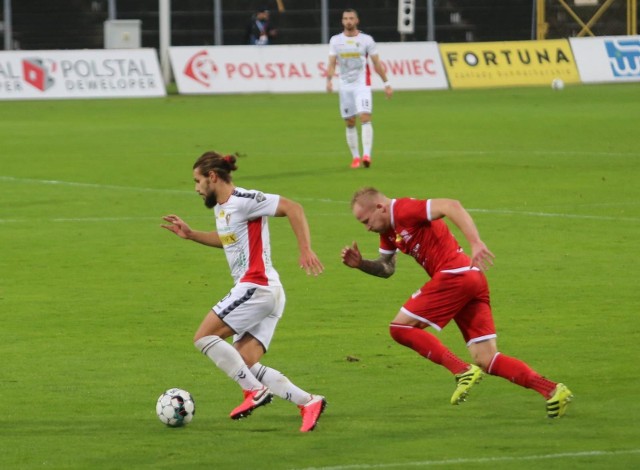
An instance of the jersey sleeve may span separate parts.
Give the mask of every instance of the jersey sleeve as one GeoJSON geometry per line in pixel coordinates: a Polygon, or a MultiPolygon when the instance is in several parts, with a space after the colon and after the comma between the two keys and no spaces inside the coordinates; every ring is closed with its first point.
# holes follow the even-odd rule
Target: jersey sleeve
{"type": "Polygon", "coordinates": [[[380,241],[379,252],[382,254],[391,254],[397,252],[397,247],[393,244],[389,238],[389,233],[385,234],[380,234],[380,241]]]}
{"type": "Polygon", "coordinates": [[[368,39],[367,43],[366,52],[368,56],[378,55],[377,45],[373,37],[369,36],[368,39]]]}
{"type": "Polygon", "coordinates": [[[248,219],[253,219],[265,216],[274,216],[276,212],[279,203],[280,197],[279,195],[264,193],[257,191],[252,191],[251,193],[254,197],[247,198],[245,208],[248,219]]]}
{"type": "Polygon", "coordinates": [[[335,41],[333,37],[332,37],[329,43],[329,56],[337,56],[336,42],[335,41]]]}

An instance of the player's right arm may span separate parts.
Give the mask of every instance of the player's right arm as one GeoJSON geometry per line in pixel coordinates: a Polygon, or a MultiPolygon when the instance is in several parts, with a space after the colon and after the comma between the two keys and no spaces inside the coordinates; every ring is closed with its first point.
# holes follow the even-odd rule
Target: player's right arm
{"type": "Polygon", "coordinates": [[[384,278],[388,278],[394,274],[395,270],[396,257],[395,253],[381,253],[379,258],[372,260],[363,259],[355,240],[351,246],[344,247],[341,254],[343,264],[349,267],[358,269],[368,274],[384,278]]]}
{"type": "Polygon", "coordinates": [[[335,73],[337,60],[337,55],[329,55],[326,77],[327,82],[326,87],[327,92],[333,92],[333,85],[332,80],[335,73]]]}
{"type": "Polygon", "coordinates": [[[161,227],[167,229],[183,239],[191,240],[204,245],[218,248],[222,248],[223,246],[217,231],[206,232],[202,231],[193,231],[179,216],[174,215],[163,216],[163,220],[170,223],[166,225],[161,225],[161,227]]]}

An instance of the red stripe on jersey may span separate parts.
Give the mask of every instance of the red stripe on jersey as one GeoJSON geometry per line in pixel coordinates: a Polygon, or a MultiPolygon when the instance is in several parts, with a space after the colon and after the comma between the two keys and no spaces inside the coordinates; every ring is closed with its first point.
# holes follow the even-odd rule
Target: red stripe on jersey
{"type": "MultiPolygon", "coordinates": [[[[366,84],[367,86],[371,86],[371,70],[369,65],[368,60],[367,60],[366,67],[366,84]]],[[[368,53],[365,57],[366,59],[368,59],[368,53]]]]}
{"type": "Polygon", "coordinates": [[[247,270],[239,282],[249,282],[261,285],[268,285],[268,279],[265,272],[265,267],[263,257],[262,228],[262,218],[258,218],[247,222],[249,259],[249,265],[247,270]]]}

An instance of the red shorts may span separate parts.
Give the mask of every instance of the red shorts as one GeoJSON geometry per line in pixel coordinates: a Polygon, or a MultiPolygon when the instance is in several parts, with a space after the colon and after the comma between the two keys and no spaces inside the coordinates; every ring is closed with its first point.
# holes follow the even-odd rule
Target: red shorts
{"type": "Polygon", "coordinates": [[[401,311],[411,317],[428,324],[439,331],[443,328],[453,319],[458,326],[467,344],[497,337],[491,311],[488,283],[484,274],[476,270],[467,270],[459,273],[451,273],[439,272],[408,300],[403,306],[401,311]]]}

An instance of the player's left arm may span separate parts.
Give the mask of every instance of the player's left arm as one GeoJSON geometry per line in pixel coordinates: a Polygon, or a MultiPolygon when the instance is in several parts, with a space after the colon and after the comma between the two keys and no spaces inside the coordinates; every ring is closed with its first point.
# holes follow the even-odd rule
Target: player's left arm
{"type": "Polygon", "coordinates": [[[387,98],[391,98],[392,94],[393,94],[393,90],[389,82],[385,71],[380,61],[378,53],[371,56],[371,60],[373,64],[374,69],[383,81],[385,94],[387,98]]]}
{"type": "Polygon", "coordinates": [[[469,243],[471,248],[471,265],[479,268],[480,270],[485,271],[493,264],[494,255],[480,238],[479,232],[471,216],[459,201],[451,199],[431,199],[429,209],[430,219],[434,220],[446,217],[450,219],[461,231],[469,243]]]}
{"type": "Polygon", "coordinates": [[[313,251],[311,247],[311,239],[309,226],[302,206],[296,202],[280,196],[278,205],[274,215],[277,217],[287,217],[290,223],[297,240],[300,253],[299,263],[301,268],[305,270],[309,275],[317,275],[322,273],[324,268],[318,257],[313,251]]]}

